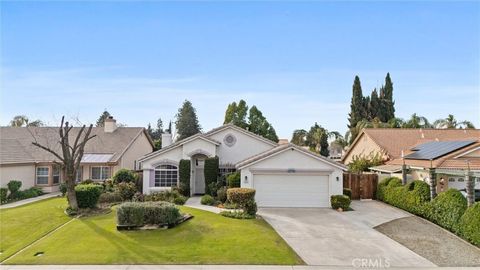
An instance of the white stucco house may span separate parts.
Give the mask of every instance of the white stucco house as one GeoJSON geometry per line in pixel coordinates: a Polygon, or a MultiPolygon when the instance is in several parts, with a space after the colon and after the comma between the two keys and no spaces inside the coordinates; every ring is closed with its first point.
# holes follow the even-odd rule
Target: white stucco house
{"type": "Polygon", "coordinates": [[[219,173],[224,174],[236,171],[241,171],[241,187],[256,188],[256,200],[259,207],[330,207],[330,195],[343,194],[343,172],[348,169],[342,164],[291,144],[278,144],[234,125],[228,124],[204,133],[200,133],[183,140],[172,143],[171,134],[162,134],[162,149],[144,156],[138,160],[143,171],[143,193],[168,189],[178,185],[178,166],[181,159],[190,159],[191,163],[190,188],[190,194],[203,194],[205,190],[205,183],[203,169],[205,158],[218,156],[220,165],[219,173]]]}

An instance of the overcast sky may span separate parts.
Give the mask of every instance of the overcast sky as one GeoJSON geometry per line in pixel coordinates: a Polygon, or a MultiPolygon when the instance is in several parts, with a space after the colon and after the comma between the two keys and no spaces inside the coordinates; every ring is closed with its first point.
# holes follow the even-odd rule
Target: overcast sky
{"type": "Polygon", "coordinates": [[[57,125],[62,115],[89,123],[95,121],[105,108],[120,122],[130,126],[145,126],[161,117],[166,122],[172,119],[185,98],[193,102],[205,132],[222,124],[227,103],[245,99],[249,105],[257,105],[274,127],[281,138],[290,138],[293,129],[308,129],[315,121],[330,130],[346,131],[352,85],[355,74],[360,76],[364,93],[381,86],[388,71],[392,75],[397,116],[407,118],[415,112],[432,120],[453,114],[460,120],[469,120],[480,127],[480,2],[409,2],[399,3],[377,2],[240,2],[236,3],[214,2],[76,2],[9,2],[1,1],[1,93],[0,124],[6,125],[14,115],[24,114],[33,119],[40,119],[51,125],[57,125]]]}

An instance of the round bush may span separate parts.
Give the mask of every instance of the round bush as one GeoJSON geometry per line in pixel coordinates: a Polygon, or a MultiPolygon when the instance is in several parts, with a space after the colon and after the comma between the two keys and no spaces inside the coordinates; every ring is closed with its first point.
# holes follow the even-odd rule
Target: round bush
{"type": "Polygon", "coordinates": [[[206,205],[213,205],[215,203],[215,199],[211,196],[209,195],[205,195],[201,197],[201,204],[206,205]]]}
{"type": "Polygon", "coordinates": [[[135,183],[131,182],[122,182],[116,185],[116,190],[120,195],[124,201],[131,200],[137,191],[137,189],[135,183]]]}
{"type": "Polygon", "coordinates": [[[477,202],[466,210],[463,216],[460,218],[458,231],[460,235],[475,245],[480,246],[480,202],[477,202]]]}
{"type": "Polygon", "coordinates": [[[340,208],[344,210],[348,210],[350,208],[351,200],[348,196],[344,195],[332,195],[330,200],[331,202],[331,207],[334,209],[338,209],[340,208]]]}
{"type": "Polygon", "coordinates": [[[240,179],[241,177],[240,172],[236,172],[227,176],[227,181],[229,189],[230,188],[239,188],[240,186],[240,179]]]}
{"type": "Polygon", "coordinates": [[[118,183],[127,182],[127,183],[134,182],[132,183],[136,182],[138,176],[137,175],[137,174],[130,170],[126,169],[119,169],[121,170],[117,171],[113,177],[113,178],[114,183],[118,183]]]}
{"type": "Polygon", "coordinates": [[[66,183],[61,183],[59,186],[59,190],[62,194],[62,196],[66,196],[65,195],[67,192],[67,188],[66,183]]]}
{"type": "Polygon", "coordinates": [[[431,202],[429,211],[428,216],[431,221],[445,228],[454,232],[458,232],[458,224],[460,219],[465,212],[467,208],[467,201],[465,197],[461,193],[461,192],[455,189],[450,189],[446,191],[441,193],[431,202]]]}
{"type": "Polygon", "coordinates": [[[15,197],[16,194],[20,189],[22,185],[22,181],[12,180],[7,183],[8,190],[10,191],[10,195],[11,197],[15,197]]]}
{"type": "Polygon", "coordinates": [[[105,192],[100,194],[98,202],[101,203],[113,203],[122,202],[122,198],[120,193],[118,192],[105,192]]]}
{"type": "Polygon", "coordinates": [[[239,207],[244,208],[247,202],[252,201],[256,201],[254,200],[255,194],[255,189],[247,188],[229,188],[227,191],[227,199],[230,203],[235,204],[237,204],[239,207]]]}
{"type": "Polygon", "coordinates": [[[77,185],[75,188],[78,206],[80,208],[93,208],[96,206],[103,189],[101,185],[93,184],[88,184],[84,185],[77,185]]]}
{"type": "Polygon", "coordinates": [[[227,189],[226,187],[222,187],[218,189],[216,193],[217,193],[217,200],[221,202],[222,203],[224,203],[227,199],[227,189]]]}
{"type": "Polygon", "coordinates": [[[349,197],[351,200],[352,194],[352,190],[348,188],[343,188],[343,195],[345,195],[349,197]]]}

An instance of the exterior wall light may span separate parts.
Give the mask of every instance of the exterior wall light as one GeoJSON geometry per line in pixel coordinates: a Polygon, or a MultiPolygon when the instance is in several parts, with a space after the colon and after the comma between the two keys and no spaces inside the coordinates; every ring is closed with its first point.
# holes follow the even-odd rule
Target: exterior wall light
{"type": "Polygon", "coordinates": [[[248,176],[245,176],[244,179],[244,183],[248,183],[248,176]]]}
{"type": "Polygon", "coordinates": [[[337,175],[336,179],[337,183],[339,181],[339,177],[337,175]]]}

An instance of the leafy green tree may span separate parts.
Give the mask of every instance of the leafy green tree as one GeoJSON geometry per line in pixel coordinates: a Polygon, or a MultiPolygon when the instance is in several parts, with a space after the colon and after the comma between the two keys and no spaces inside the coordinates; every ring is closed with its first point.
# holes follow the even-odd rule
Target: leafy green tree
{"type": "Polygon", "coordinates": [[[97,119],[96,126],[97,127],[103,127],[104,125],[105,120],[112,115],[106,110],[100,115],[101,116],[97,119]]]}
{"type": "Polygon", "coordinates": [[[190,101],[185,100],[181,108],[180,107],[176,116],[176,121],[175,123],[178,135],[179,135],[178,140],[184,139],[201,132],[201,127],[198,120],[195,109],[190,101]]]}
{"type": "Polygon", "coordinates": [[[232,103],[228,105],[225,115],[224,124],[232,123],[237,126],[241,127],[245,129],[248,125],[246,121],[246,119],[248,112],[248,107],[245,101],[244,100],[240,100],[238,104],[236,102],[232,102],[232,103]]]}
{"type": "Polygon", "coordinates": [[[28,117],[24,115],[16,115],[10,122],[10,126],[13,127],[25,127],[23,126],[30,127],[39,127],[44,126],[44,124],[41,120],[37,120],[30,122],[28,117]]]}
{"type": "Polygon", "coordinates": [[[434,120],[433,126],[436,128],[445,128],[450,129],[463,128],[474,129],[475,127],[472,122],[468,121],[457,121],[453,114],[449,114],[445,119],[439,119],[435,121],[434,120]]]}
{"type": "Polygon", "coordinates": [[[356,126],[358,122],[362,120],[367,118],[367,116],[365,104],[365,99],[363,96],[360,80],[358,76],[355,76],[354,83],[352,87],[352,92],[351,107],[350,105],[351,110],[349,114],[349,123],[348,127],[351,128],[356,126]]]}
{"type": "Polygon", "coordinates": [[[295,129],[292,135],[291,143],[292,143],[299,146],[304,146],[306,145],[306,141],[307,131],[303,129],[297,129],[296,131],[295,129]]]}
{"type": "Polygon", "coordinates": [[[248,120],[249,118],[248,126],[249,130],[254,133],[276,142],[278,142],[278,137],[273,127],[266,119],[261,112],[255,105],[251,107],[249,111],[249,115],[248,120]]]}
{"type": "Polygon", "coordinates": [[[310,149],[312,151],[320,154],[327,157],[329,156],[329,151],[328,146],[329,148],[328,138],[333,134],[330,134],[327,130],[316,123],[310,128],[310,129],[306,137],[306,144],[310,149]]]}

